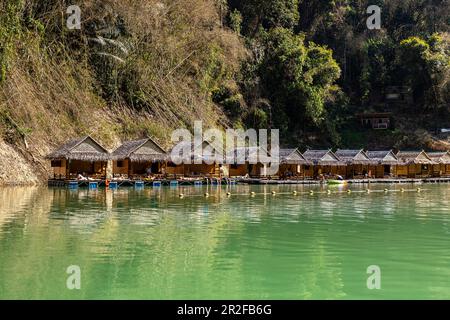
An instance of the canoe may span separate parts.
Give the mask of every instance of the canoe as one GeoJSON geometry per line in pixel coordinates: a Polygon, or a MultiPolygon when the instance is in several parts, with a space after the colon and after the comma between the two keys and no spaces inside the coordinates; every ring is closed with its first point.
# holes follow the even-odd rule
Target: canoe
{"type": "Polygon", "coordinates": [[[348,183],[347,181],[343,180],[327,180],[327,184],[334,185],[344,185],[348,183]]]}

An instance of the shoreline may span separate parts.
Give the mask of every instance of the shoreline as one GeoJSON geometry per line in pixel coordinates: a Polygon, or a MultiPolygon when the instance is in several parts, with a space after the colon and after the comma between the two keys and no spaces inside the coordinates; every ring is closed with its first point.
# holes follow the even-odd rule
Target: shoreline
{"type": "MultiPolygon", "coordinates": [[[[131,187],[135,186],[136,182],[143,182],[144,187],[179,186],[216,186],[220,185],[224,186],[240,184],[241,185],[327,185],[327,183],[319,180],[281,180],[267,179],[249,178],[245,179],[241,178],[228,178],[221,181],[214,179],[199,178],[195,180],[179,180],[169,179],[147,180],[142,181],[136,180],[126,180],[110,181],[117,183],[117,187],[131,187]]],[[[384,184],[443,184],[450,183],[450,178],[400,178],[378,179],[374,178],[372,179],[345,179],[348,185],[384,184]]],[[[42,181],[37,183],[33,182],[28,183],[22,182],[0,182],[0,187],[69,187],[70,183],[75,184],[79,187],[89,187],[89,183],[95,183],[99,187],[106,187],[106,180],[55,180],[51,180],[42,181]]]]}
{"type": "MultiPolygon", "coordinates": [[[[219,186],[246,185],[327,185],[327,183],[319,180],[285,180],[255,179],[223,179],[222,181],[202,178],[195,180],[174,180],[166,179],[137,181],[139,180],[131,180],[109,181],[109,188],[114,189],[121,187],[137,187],[141,188],[146,187],[159,187],[168,186],[172,187],[185,186],[219,186]]],[[[353,179],[345,180],[348,185],[383,184],[439,184],[450,183],[450,178],[392,178],[388,179],[353,179]]],[[[48,180],[47,187],[66,187],[73,188],[84,187],[95,188],[107,186],[106,180],[48,180]]]]}

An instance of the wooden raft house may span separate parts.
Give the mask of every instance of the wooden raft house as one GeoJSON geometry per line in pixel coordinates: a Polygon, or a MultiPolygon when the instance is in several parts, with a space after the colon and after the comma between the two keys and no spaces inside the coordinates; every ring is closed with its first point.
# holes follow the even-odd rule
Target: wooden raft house
{"type": "Polygon", "coordinates": [[[338,174],[345,175],[346,168],[344,167],[346,166],[345,162],[341,160],[330,150],[308,150],[303,153],[303,157],[308,161],[313,164],[307,168],[305,172],[306,176],[314,178],[317,178],[322,175],[327,176],[334,176],[338,174]]]}
{"type": "Polygon", "coordinates": [[[165,168],[168,157],[166,151],[153,140],[150,137],[138,140],[130,141],[125,142],[110,155],[113,161],[113,172],[114,178],[136,179],[157,177],[165,175],[165,168]]]}
{"type": "Polygon", "coordinates": [[[175,152],[168,153],[150,137],[125,142],[111,153],[90,136],[86,136],[65,143],[47,156],[51,163],[53,177],[49,178],[58,185],[74,183],[77,179],[81,185],[86,185],[83,180],[91,181],[96,180],[108,186],[108,181],[118,180],[131,186],[136,179],[140,182],[150,181],[168,184],[175,180],[188,184],[200,181],[207,184],[217,181],[229,181],[228,177],[237,178],[242,182],[279,183],[312,183],[304,180],[319,180],[334,179],[339,175],[354,182],[371,180],[377,182],[420,181],[450,181],[450,152],[402,151],[395,153],[391,150],[377,151],[367,151],[360,149],[348,150],[340,149],[335,152],[331,150],[308,150],[302,154],[297,148],[283,148],[279,150],[279,158],[273,160],[269,151],[259,146],[249,147],[237,147],[228,151],[225,159],[222,148],[211,142],[204,140],[198,149],[190,140],[176,145],[184,160],[183,164],[174,160],[176,156],[175,152]],[[278,172],[274,175],[268,170],[275,160],[279,165],[278,172]]]}
{"type": "Polygon", "coordinates": [[[305,172],[305,168],[311,166],[311,162],[305,159],[305,158],[298,149],[280,149],[279,152],[280,161],[279,172],[279,178],[284,179],[305,179],[306,177],[305,172]]]}
{"type": "Polygon", "coordinates": [[[51,160],[51,166],[53,170],[54,179],[59,179],[63,180],[70,179],[86,178],[97,179],[105,179],[106,177],[107,165],[110,155],[108,151],[91,137],[89,135],[84,137],[72,140],[61,146],[47,156],[47,159],[51,160]]]}
{"type": "Polygon", "coordinates": [[[180,154],[179,156],[189,158],[191,163],[184,163],[177,165],[172,161],[170,159],[167,166],[167,174],[172,175],[175,177],[180,177],[197,178],[202,177],[213,178],[228,177],[228,168],[222,164],[223,162],[223,155],[219,148],[214,143],[204,140],[200,148],[195,148],[195,144],[190,142],[182,142],[176,145],[179,147],[190,151],[189,155],[184,155],[180,154]],[[212,152],[209,156],[203,154],[203,151],[207,148],[212,152]],[[197,149],[202,150],[197,153],[197,149]],[[219,161],[215,160],[219,159],[219,161]]]}
{"type": "Polygon", "coordinates": [[[396,156],[398,159],[397,172],[398,177],[418,178],[426,178],[432,176],[432,166],[434,163],[432,159],[423,151],[401,151],[396,154],[396,156]]]}
{"type": "Polygon", "coordinates": [[[366,152],[368,156],[374,163],[370,165],[371,176],[377,178],[389,178],[397,176],[397,171],[398,159],[392,150],[386,151],[368,151],[366,152]]]}
{"type": "Polygon", "coordinates": [[[267,168],[268,164],[261,161],[260,156],[265,155],[270,156],[270,153],[262,147],[257,147],[252,146],[248,147],[238,147],[228,152],[235,157],[234,163],[229,165],[229,173],[230,177],[240,177],[247,176],[257,178],[263,177],[267,177],[267,168]]]}
{"type": "Polygon", "coordinates": [[[335,154],[340,160],[345,162],[345,177],[352,179],[357,178],[364,178],[371,177],[370,166],[376,163],[375,161],[371,160],[365,151],[361,149],[359,150],[344,150],[340,149],[335,152],[335,154]]]}
{"type": "Polygon", "coordinates": [[[434,177],[450,177],[450,154],[447,150],[447,152],[429,152],[426,154],[430,157],[429,158],[433,160],[434,164],[432,166],[432,173],[434,177]]]}

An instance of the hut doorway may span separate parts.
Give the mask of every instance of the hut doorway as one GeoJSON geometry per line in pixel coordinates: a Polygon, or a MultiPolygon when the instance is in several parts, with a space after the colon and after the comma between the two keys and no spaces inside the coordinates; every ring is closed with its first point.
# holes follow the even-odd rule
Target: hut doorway
{"type": "Polygon", "coordinates": [[[132,174],[138,175],[142,175],[159,174],[160,172],[160,163],[158,162],[132,162],[132,174]]]}
{"type": "Polygon", "coordinates": [[[107,162],[99,161],[92,161],[70,160],[68,166],[69,172],[69,176],[76,176],[80,174],[86,177],[102,178],[106,175],[106,170],[107,162]]]}
{"type": "Polygon", "coordinates": [[[151,165],[151,172],[154,173],[160,173],[160,166],[158,162],[153,162],[151,165]]]}

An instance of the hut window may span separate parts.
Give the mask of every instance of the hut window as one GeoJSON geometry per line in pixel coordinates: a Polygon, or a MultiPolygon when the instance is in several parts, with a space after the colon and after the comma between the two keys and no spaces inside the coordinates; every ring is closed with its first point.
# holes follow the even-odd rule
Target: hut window
{"type": "Polygon", "coordinates": [[[51,161],[51,167],[53,168],[58,167],[62,167],[62,161],[60,160],[55,160],[51,161]]]}
{"type": "Polygon", "coordinates": [[[124,166],[124,161],[117,161],[117,167],[119,168],[123,168],[124,166]]]}

